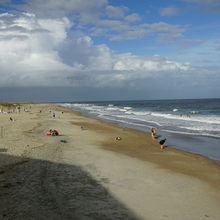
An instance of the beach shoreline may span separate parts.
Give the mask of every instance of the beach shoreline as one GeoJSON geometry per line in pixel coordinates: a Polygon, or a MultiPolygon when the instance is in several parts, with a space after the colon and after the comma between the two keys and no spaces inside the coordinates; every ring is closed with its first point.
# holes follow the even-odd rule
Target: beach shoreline
{"type": "Polygon", "coordinates": [[[80,218],[97,219],[96,217],[114,219],[125,217],[127,219],[164,219],[168,217],[172,219],[207,219],[218,219],[220,215],[218,205],[220,201],[220,167],[213,161],[203,156],[167,147],[162,151],[157,141],[151,139],[150,134],[133,129],[121,127],[116,124],[85,116],[76,111],[51,104],[27,104],[32,107],[26,112],[11,114],[0,114],[1,123],[4,128],[4,132],[0,145],[0,184],[2,203],[0,214],[6,219],[30,219],[30,215],[35,219],[43,219],[42,214],[45,218],[60,219],[80,218]],[[52,137],[44,135],[50,129],[56,129],[60,132],[60,136],[52,137]],[[10,116],[16,119],[14,122],[9,121],[10,116]],[[115,139],[120,136],[120,140],[115,139]]]}
{"type": "MultiPolygon", "coordinates": [[[[150,134],[152,127],[157,127],[157,133],[159,136],[158,140],[166,138],[166,144],[171,147],[186,152],[193,153],[204,156],[212,160],[220,166],[220,152],[218,147],[220,138],[211,136],[206,136],[198,134],[182,133],[176,130],[171,132],[172,131],[167,131],[155,125],[151,127],[150,128],[148,123],[144,124],[141,124],[141,126],[130,123],[125,122],[120,122],[120,120],[108,119],[106,117],[99,117],[98,112],[97,115],[93,112],[88,111],[82,108],[74,107],[68,104],[61,104],[61,106],[78,112],[84,116],[90,117],[107,122],[115,124],[117,126],[134,129],[135,130],[150,134]]],[[[110,105],[110,109],[111,107],[113,105],[110,105]]],[[[102,112],[101,115],[102,116],[102,112]]]]}
{"type": "MultiPolygon", "coordinates": [[[[194,171],[190,169],[190,167],[198,162],[202,164],[203,163],[207,163],[208,166],[213,166],[220,170],[220,164],[213,160],[203,155],[192,152],[185,151],[181,149],[178,149],[174,147],[165,145],[165,149],[161,150],[157,139],[152,140],[150,132],[146,132],[134,129],[135,128],[124,127],[116,123],[88,116],[83,114],[79,111],[71,109],[69,110],[82,117],[89,118],[87,119],[97,121],[100,126],[107,124],[107,127],[112,127],[118,131],[107,143],[105,142],[102,143],[102,147],[107,150],[133,157],[156,164],[164,169],[169,169],[178,173],[182,173],[188,175],[193,175],[191,176],[202,178],[202,175],[198,174],[194,171]],[[182,164],[178,167],[178,159],[187,159],[186,163],[191,163],[188,171],[186,166],[182,166],[182,164]],[[167,160],[163,161],[163,155],[162,158],[155,156],[155,154],[161,154],[166,154],[166,157],[169,157],[168,162],[167,160]],[[127,135],[127,133],[135,134],[127,141],[123,140],[123,136],[127,135]],[[134,138],[134,140],[138,140],[139,144],[136,144],[133,148],[129,147],[133,141],[130,139],[134,138]],[[117,137],[117,135],[121,137],[123,141],[115,141],[115,137],[117,137]],[[176,161],[172,161],[172,156],[174,160],[175,153],[178,158],[176,161]],[[148,141],[150,145],[145,146],[148,141]],[[146,151],[146,153],[143,154],[143,151],[146,151]]],[[[83,127],[88,127],[97,130],[95,131],[100,131],[97,125],[93,126],[88,123],[83,123],[83,127]]],[[[106,129],[106,133],[110,133],[110,131],[106,129]]],[[[79,126],[81,125],[76,123],[74,124],[79,126]]],[[[69,109],[65,108],[63,109],[69,109]]]]}

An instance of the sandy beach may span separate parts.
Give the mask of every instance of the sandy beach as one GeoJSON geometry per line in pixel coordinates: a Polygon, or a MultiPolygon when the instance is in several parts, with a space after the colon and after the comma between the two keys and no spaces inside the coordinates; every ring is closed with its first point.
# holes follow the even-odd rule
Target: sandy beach
{"type": "Polygon", "coordinates": [[[220,219],[220,166],[205,157],[195,154],[185,152],[168,147],[162,150],[157,142],[151,138],[150,134],[118,126],[114,124],[83,116],[76,112],[51,104],[27,104],[22,106],[20,113],[0,114],[0,126],[1,130],[0,145],[0,219],[75,219],[132,219],[161,220],[165,219],[174,220],[201,220],[205,219],[216,220],[220,219]],[[47,136],[46,132],[50,129],[57,129],[60,136],[47,136]],[[25,105],[27,111],[22,111],[25,105]],[[118,136],[122,140],[115,140],[118,136]],[[11,116],[14,120],[10,121],[11,116]]]}

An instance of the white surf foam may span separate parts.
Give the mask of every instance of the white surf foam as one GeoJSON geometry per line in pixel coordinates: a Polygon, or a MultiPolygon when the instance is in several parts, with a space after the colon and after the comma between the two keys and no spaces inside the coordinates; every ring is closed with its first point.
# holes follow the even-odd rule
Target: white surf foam
{"type": "Polygon", "coordinates": [[[192,111],[191,117],[184,115],[178,115],[175,113],[178,109],[177,108],[173,109],[174,113],[153,112],[144,110],[136,109],[128,106],[124,107],[115,106],[110,104],[105,106],[101,105],[82,103],[65,103],[60,106],[81,110],[85,110],[92,114],[96,115],[98,117],[135,126],[149,126],[149,124],[158,126],[159,127],[167,126],[177,130],[177,131],[173,131],[168,129],[167,131],[177,133],[182,133],[194,135],[202,135],[207,136],[220,137],[220,121],[220,117],[216,116],[207,115],[201,116],[197,111],[192,111]],[[187,131],[182,131],[184,129],[187,131]]]}
{"type": "Polygon", "coordinates": [[[167,131],[165,132],[180,134],[191,135],[204,136],[211,137],[220,138],[220,135],[216,134],[204,133],[195,133],[179,131],[166,129],[162,129],[162,131],[167,131]]]}

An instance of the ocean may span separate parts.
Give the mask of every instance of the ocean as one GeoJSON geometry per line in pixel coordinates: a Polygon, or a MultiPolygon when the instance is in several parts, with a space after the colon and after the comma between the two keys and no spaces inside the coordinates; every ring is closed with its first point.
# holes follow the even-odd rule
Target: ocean
{"type": "Polygon", "coordinates": [[[177,100],[168,100],[124,101],[113,101],[91,102],[83,102],[61,103],[60,105],[80,112],[84,115],[116,123],[121,126],[132,128],[150,133],[152,127],[157,127],[157,134],[161,137],[158,139],[167,138],[166,145],[169,146],[186,151],[201,154],[215,161],[220,164],[220,99],[179,99],[177,100]]]}

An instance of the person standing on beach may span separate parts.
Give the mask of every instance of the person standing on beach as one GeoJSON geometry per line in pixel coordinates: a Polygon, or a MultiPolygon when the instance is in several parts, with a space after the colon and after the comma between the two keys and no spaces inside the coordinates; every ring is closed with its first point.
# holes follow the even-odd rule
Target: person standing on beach
{"type": "Polygon", "coordinates": [[[153,139],[157,138],[156,133],[156,128],[152,128],[151,130],[151,134],[152,138],[153,139]]]}

